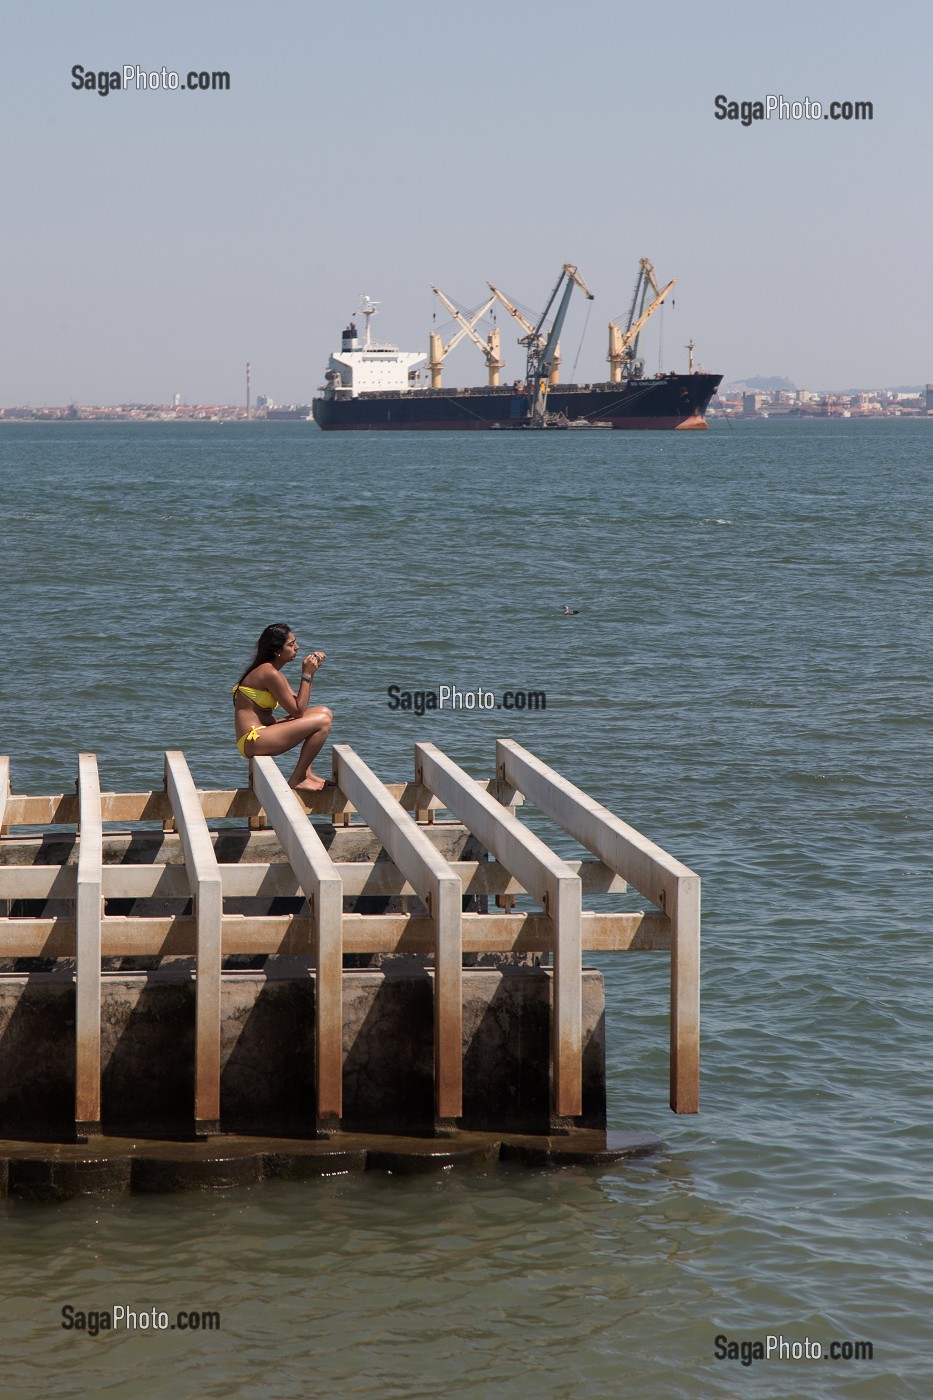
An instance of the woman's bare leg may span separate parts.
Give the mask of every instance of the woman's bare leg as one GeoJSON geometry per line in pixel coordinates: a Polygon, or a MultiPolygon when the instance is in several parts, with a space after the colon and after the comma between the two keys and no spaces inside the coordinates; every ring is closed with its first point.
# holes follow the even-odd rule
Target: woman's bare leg
{"type": "Polygon", "coordinates": [[[325,743],[330,730],[330,720],[328,719],[316,734],[310,735],[303,743],[294,769],[288,780],[289,786],[299,790],[319,790],[326,786],[326,780],[311,772],[311,764],[325,743]]]}
{"type": "Polygon", "coordinates": [[[281,755],[301,743],[301,747],[295,768],[288,780],[290,787],[306,790],[319,790],[325,786],[325,780],[311,773],[310,766],[329,736],[333,716],[330,708],[318,705],[299,718],[280,721],[264,729],[258,738],[246,743],[247,757],[258,755],[281,755]]]}

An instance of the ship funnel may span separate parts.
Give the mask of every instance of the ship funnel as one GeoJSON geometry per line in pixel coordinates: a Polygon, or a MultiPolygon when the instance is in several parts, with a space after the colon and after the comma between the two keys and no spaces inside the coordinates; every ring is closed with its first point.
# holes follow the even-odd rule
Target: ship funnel
{"type": "Polygon", "coordinates": [[[351,350],[355,350],[359,348],[359,342],[357,328],[354,322],[351,321],[348,326],[344,329],[342,337],[342,350],[346,351],[351,350]]]}

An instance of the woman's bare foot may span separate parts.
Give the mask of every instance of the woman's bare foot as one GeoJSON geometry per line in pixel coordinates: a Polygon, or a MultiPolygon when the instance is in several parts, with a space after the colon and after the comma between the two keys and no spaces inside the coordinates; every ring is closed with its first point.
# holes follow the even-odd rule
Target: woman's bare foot
{"type": "Polygon", "coordinates": [[[290,783],[294,790],[299,791],[320,791],[327,786],[327,782],[324,778],[309,772],[303,779],[296,783],[290,783]]]}

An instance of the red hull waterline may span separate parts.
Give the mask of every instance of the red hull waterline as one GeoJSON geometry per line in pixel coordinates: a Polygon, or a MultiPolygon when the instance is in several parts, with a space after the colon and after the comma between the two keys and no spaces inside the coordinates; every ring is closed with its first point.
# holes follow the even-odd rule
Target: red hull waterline
{"type": "MultiPolygon", "coordinates": [[[[460,419],[455,421],[393,422],[389,421],[365,423],[359,422],[318,424],[323,431],[376,431],[380,432],[391,431],[485,431],[515,427],[511,424],[480,421],[471,422],[460,419]]],[[[682,420],[672,417],[631,417],[602,420],[611,423],[613,429],[624,430],[708,430],[709,425],[703,417],[692,416],[682,420]]],[[[575,430],[569,428],[568,433],[573,436],[575,430]]]]}

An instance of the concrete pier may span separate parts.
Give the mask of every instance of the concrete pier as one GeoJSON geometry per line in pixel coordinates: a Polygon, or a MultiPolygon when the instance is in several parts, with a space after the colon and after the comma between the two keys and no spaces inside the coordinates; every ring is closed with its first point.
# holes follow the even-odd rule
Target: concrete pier
{"type": "Polygon", "coordinates": [[[95,754],[78,757],[76,792],[37,797],[13,792],[10,760],[0,756],[0,1137],[79,1143],[132,1136],[224,1141],[232,1133],[327,1143],[363,1133],[371,1156],[381,1134],[454,1144],[470,1133],[505,1135],[537,1135],[520,1160],[567,1160],[549,1144],[601,1132],[606,1153],[603,978],[584,964],[587,952],[653,951],[671,955],[670,1105],[678,1114],[698,1111],[699,877],[512,740],[498,741],[495,778],[475,780],[432,744],[416,744],[413,782],[385,784],[349,745],[334,746],[334,786],[316,794],[292,792],[272,759],[253,759],[248,790],[199,790],[183,753],[166,753],[163,786],[141,794],[104,791],[95,754]],[[519,817],[525,798],[584,850],[582,860],[558,855],[519,817]],[[643,910],[590,911],[586,899],[625,894],[632,886],[647,900],[643,910]]]}

